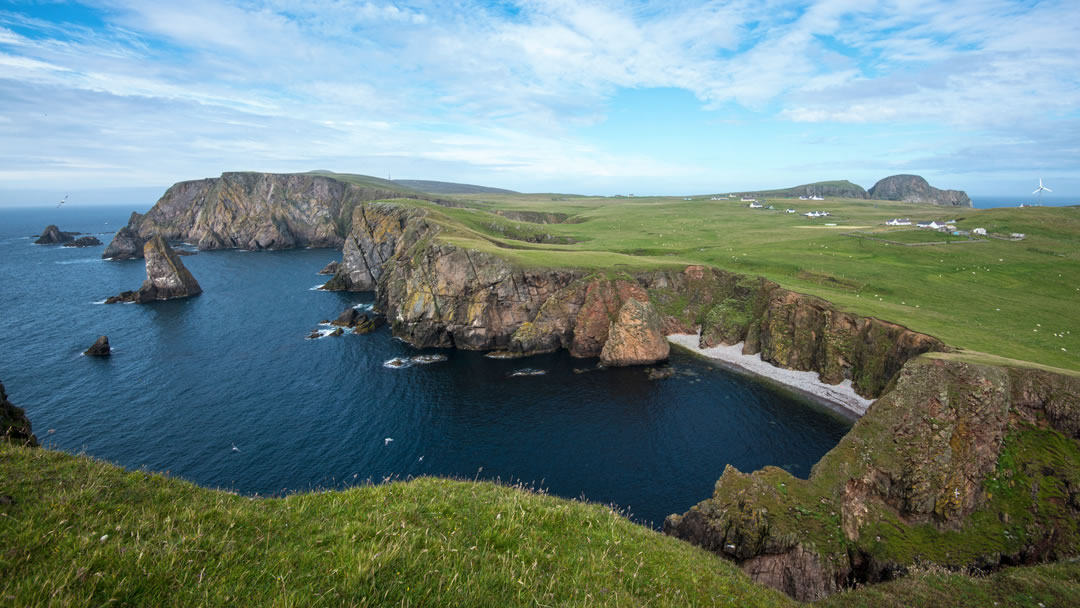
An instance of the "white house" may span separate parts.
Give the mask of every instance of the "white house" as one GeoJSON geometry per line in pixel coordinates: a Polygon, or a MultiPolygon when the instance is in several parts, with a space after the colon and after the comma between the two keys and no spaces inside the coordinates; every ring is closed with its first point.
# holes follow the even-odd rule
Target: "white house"
{"type": "Polygon", "coordinates": [[[973,234],[980,235],[984,235],[984,237],[987,233],[986,229],[981,227],[979,228],[974,228],[972,231],[973,234]]]}
{"type": "Polygon", "coordinates": [[[908,226],[912,225],[911,219],[906,218],[895,218],[888,221],[887,220],[886,225],[893,226],[908,226]]]}
{"type": "Polygon", "coordinates": [[[809,218],[814,218],[821,217],[821,214],[816,211],[812,211],[808,212],[803,214],[803,215],[809,218]]]}
{"type": "Polygon", "coordinates": [[[742,199],[741,197],[741,202],[756,202],[756,198],[749,198],[743,197],[742,199]]]}
{"type": "Polygon", "coordinates": [[[820,196],[814,195],[809,198],[809,200],[823,201],[825,199],[824,198],[820,196]]]}
{"type": "Polygon", "coordinates": [[[1024,239],[1026,235],[1023,233],[1012,233],[1010,238],[1017,239],[1024,239]]]}
{"type": "Polygon", "coordinates": [[[751,202],[749,205],[749,208],[755,208],[755,209],[759,208],[763,208],[763,205],[759,203],[755,202],[751,202]]]}
{"type": "Polygon", "coordinates": [[[785,212],[791,214],[796,213],[796,210],[792,208],[787,208],[785,212]]]}

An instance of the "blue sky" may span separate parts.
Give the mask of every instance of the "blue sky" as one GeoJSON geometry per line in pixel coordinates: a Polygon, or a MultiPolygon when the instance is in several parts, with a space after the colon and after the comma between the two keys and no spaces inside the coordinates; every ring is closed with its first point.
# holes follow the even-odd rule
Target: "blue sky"
{"type": "Polygon", "coordinates": [[[894,173],[921,173],[937,186],[988,195],[1026,195],[1041,177],[1058,195],[1080,193],[1080,2],[869,0],[684,2],[667,3],[530,0],[519,2],[391,2],[340,0],[192,0],[181,3],[126,0],[60,1],[0,2],[0,205],[27,201],[32,192],[135,188],[141,192],[230,170],[301,171],[320,168],[373,175],[466,182],[530,191],[594,193],[687,194],[787,186],[819,180],[848,179],[867,187],[894,173]]]}

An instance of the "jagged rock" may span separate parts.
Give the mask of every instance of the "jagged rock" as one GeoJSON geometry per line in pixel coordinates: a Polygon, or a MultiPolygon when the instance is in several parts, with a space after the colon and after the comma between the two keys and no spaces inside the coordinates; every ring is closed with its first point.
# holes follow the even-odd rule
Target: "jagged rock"
{"type": "Polygon", "coordinates": [[[76,233],[64,232],[60,231],[56,225],[49,225],[44,230],[34,244],[55,244],[66,243],[72,241],[76,233]]]}
{"type": "Polygon", "coordinates": [[[84,352],[84,355],[91,356],[111,356],[111,348],[107,336],[101,335],[91,347],[84,352]]]}
{"type": "Polygon", "coordinates": [[[332,275],[336,274],[341,263],[336,261],[332,261],[316,274],[323,275],[332,275]]]}
{"type": "Polygon", "coordinates": [[[94,236],[84,236],[72,241],[67,242],[62,245],[64,247],[85,247],[98,246],[102,245],[102,242],[94,236]]]}
{"type": "Polygon", "coordinates": [[[662,322],[656,311],[649,303],[629,297],[620,309],[617,318],[612,322],[600,356],[601,363],[608,366],[645,365],[668,359],[670,346],[662,330],[662,322]]]}
{"type": "Polygon", "coordinates": [[[344,331],[342,327],[338,327],[328,333],[329,336],[339,336],[343,335],[344,331]]]}
{"type": "Polygon", "coordinates": [[[142,303],[153,301],[187,297],[200,294],[202,290],[198,283],[172,249],[161,236],[155,236],[144,245],[144,257],[146,261],[147,278],[138,291],[137,302],[142,303]]]}
{"type": "Polygon", "coordinates": [[[942,190],[932,187],[922,176],[901,174],[887,177],[877,182],[868,192],[871,199],[876,200],[886,200],[922,203],[930,203],[939,205],[961,207],[972,207],[971,200],[965,192],[956,190],[942,190]]]}
{"type": "Polygon", "coordinates": [[[380,316],[369,317],[365,314],[360,317],[353,328],[353,333],[357,335],[370,333],[385,325],[386,321],[384,317],[380,316]]]}
{"type": "Polygon", "coordinates": [[[117,295],[109,297],[105,300],[105,304],[123,303],[130,302],[136,302],[138,297],[138,291],[124,291],[117,295]]]}
{"type": "Polygon", "coordinates": [[[0,440],[26,445],[30,447],[38,447],[38,440],[32,432],[31,424],[23,409],[16,406],[9,401],[4,386],[0,382],[0,440]]]}
{"type": "Polygon", "coordinates": [[[147,274],[147,278],[137,292],[125,291],[118,295],[108,298],[105,303],[130,302],[143,303],[198,295],[202,292],[201,287],[173,250],[159,235],[146,242],[143,249],[147,274]]]}
{"type": "Polygon", "coordinates": [[[361,314],[358,310],[350,306],[341,313],[338,318],[331,322],[331,325],[343,327],[353,327],[360,318],[361,314]]]}
{"type": "Polygon", "coordinates": [[[103,259],[120,260],[142,258],[145,239],[138,235],[137,226],[142,217],[139,213],[133,212],[129,219],[128,225],[117,231],[102,255],[103,259]]]}

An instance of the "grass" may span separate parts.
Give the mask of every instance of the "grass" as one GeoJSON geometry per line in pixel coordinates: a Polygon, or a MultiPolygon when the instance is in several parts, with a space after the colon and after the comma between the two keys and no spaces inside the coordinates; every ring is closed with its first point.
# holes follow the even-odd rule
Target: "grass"
{"type": "Polygon", "coordinates": [[[0,494],[14,496],[15,504],[0,504],[0,604],[21,606],[176,605],[338,606],[393,605],[462,606],[785,606],[793,604],[780,593],[756,585],[736,567],[713,554],[635,524],[604,506],[572,501],[490,483],[428,478],[330,492],[297,494],[283,498],[255,499],[203,488],[158,474],[130,472],[103,462],[59,452],[0,444],[0,494]]]}
{"type": "Polygon", "coordinates": [[[463,199],[471,208],[453,209],[428,205],[447,230],[442,238],[456,244],[500,255],[523,267],[571,267],[629,271],[701,264],[747,274],[764,276],[791,290],[816,295],[854,313],[888,320],[937,337],[954,347],[1061,368],[1080,370],[1080,207],[961,209],[898,202],[834,199],[823,201],[769,200],[778,210],[752,210],[736,200],[712,201],[705,199],[564,197],[548,195],[475,195],[463,199]],[[883,222],[894,217],[910,217],[913,221],[954,220],[960,229],[986,228],[990,233],[1026,233],[1024,241],[989,239],[985,242],[907,247],[844,235],[852,230],[883,230],[881,237],[930,238],[911,231],[884,231],[883,222]],[[528,226],[527,222],[492,220],[494,209],[558,212],[572,216],[567,223],[528,226]],[[782,212],[788,205],[798,210],[829,210],[833,216],[816,220],[782,212]],[[529,243],[520,239],[531,234],[550,235],[549,242],[529,243]],[[558,245],[560,236],[575,242],[558,245]]]}

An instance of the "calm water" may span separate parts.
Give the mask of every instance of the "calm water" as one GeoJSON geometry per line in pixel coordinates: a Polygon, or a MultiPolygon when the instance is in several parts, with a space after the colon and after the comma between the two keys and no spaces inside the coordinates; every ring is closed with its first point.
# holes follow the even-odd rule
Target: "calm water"
{"type": "Polygon", "coordinates": [[[805,478],[812,464],[838,442],[850,424],[816,407],[689,356],[674,354],[677,377],[653,383],[641,369],[614,369],[575,375],[572,370],[594,367],[596,360],[575,360],[562,353],[511,361],[492,360],[473,352],[418,350],[392,338],[386,327],[372,335],[305,339],[321,319],[333,318],[347,306],[371,303],[374,294],[325,293],[310,289],[325,280],[315,272],[340,253],[329,249],[277,252],[204,252],[183,259],[205,291],[197,298],[146,305],[97,304],[120,290],[137,288],[146,275],[142,261],[102,262],[102,247],[80,249],[33,245],[30,236],[53,222],[63,230],[97,233],[122,227],[131,208],[58,209],[0,209],[0,283],[2,289],[0,378],[15,403],[26,408],[38,437],[53,448],[85,453],[126,466],[161,470],[209,486],[266,494],[425,475],[524,481],[543,486],[554,494],[619,505],[640,521],[658,525],[668,513],[681,512],[708,496],[727,463],[746,471],[772,464],[805,478]],[[447,362],[398,369],[383,367],[385,360],[424,352],[447,354],[447,362]],[[105,360],[80,356],[99,334],[109,335],[115,355],[105,360]],[[545,376],[509,377],[524,366],[548,371],[545,376]]]}

